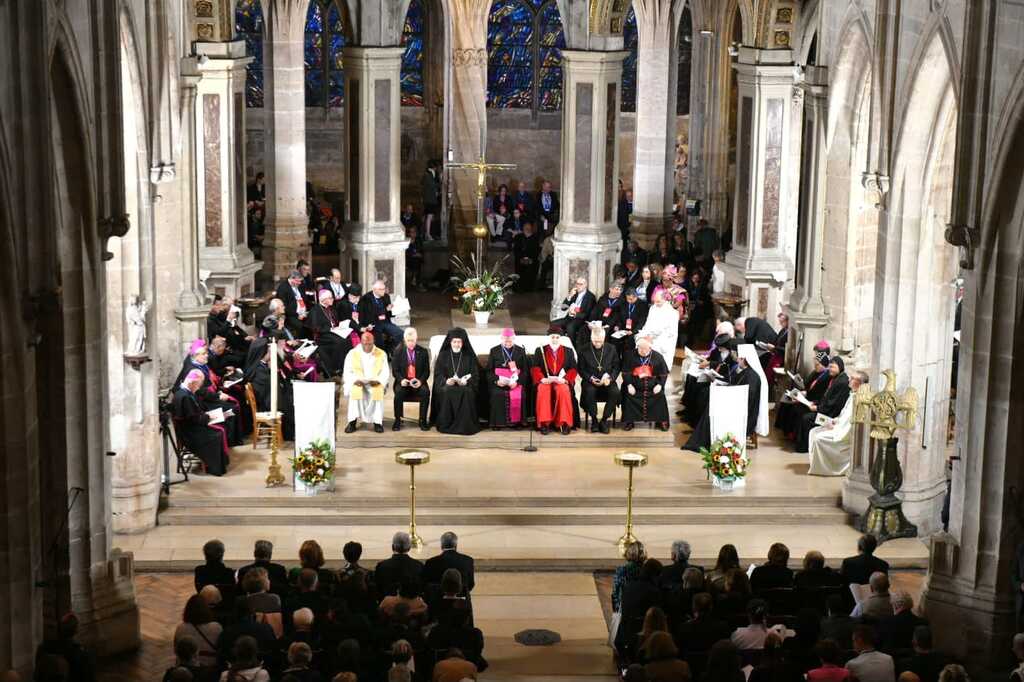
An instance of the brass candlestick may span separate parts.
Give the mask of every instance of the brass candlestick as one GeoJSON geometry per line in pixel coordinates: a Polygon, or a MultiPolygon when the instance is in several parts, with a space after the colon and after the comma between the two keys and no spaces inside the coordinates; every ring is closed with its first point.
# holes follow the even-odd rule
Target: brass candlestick
{"type": "Polygon", "coordinates": [[[646,454],[638,452],[625,451],[615,454],[614,459],[615,463],[626,468],[628,472],[627,505],[627,511],[625,533],[618,539],[618,547],[620,556],[625,556],[626,548],[639,540],[633,535],[632,512],[632,501],[634,489],[633,482],[635,468],[646,466],[648,459],[646,454]]]}
{"type": "Polygon", "coordinates": [[[281,467],[277,459],[279,444],[279,432],[280,416],[275,414],[272,418],[271,455],[271,460],[268,469],[268,474],[265,482],[267,487],[276,487],[285,483],[285,479],[283,475],[281,467]]]}
{"type": "Polygon", "coordinates": [[[409,467],[410,475],[410,528],[409,532],[412,548],[418,551],[424,545],[423,540],[418,534],[416,528],[416,518],[415,514],[416,500],[415,467],[430,462],[430,451],[415,449],[405,449],[395,453],[395,462],[409,467]]]}

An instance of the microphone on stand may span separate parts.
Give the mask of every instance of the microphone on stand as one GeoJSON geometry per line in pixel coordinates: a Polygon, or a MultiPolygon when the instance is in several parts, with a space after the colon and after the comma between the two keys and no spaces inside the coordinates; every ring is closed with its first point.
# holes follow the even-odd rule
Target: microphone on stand
{"type": "Polygon", "coordinates": [[[539,449],[533,445],[533,429],[529,429],[529,442],[527,446],[523,448],[523,451],[528,452],[535,452],[539,449]]]}

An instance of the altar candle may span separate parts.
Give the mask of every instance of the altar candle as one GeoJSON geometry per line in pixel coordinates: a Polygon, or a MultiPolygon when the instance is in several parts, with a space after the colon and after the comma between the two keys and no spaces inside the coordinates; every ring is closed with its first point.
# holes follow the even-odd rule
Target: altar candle
{"type": "Polygon", "coordinates": [[[272,338],[270,348],[270,392],[270,411],[272,416],[276,415],[277,409],[278,377],[278,348],[276,342],[272,338]]]}

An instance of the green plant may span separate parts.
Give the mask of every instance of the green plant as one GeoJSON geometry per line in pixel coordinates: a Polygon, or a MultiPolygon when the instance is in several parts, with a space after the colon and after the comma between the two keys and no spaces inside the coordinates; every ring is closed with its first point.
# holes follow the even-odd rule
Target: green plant
{"type": "Polygon", "coordinates": [[[516,275],[504,275],[501,271],[501,267],[507,258],[507,256],[497,263],[493,269],[479,268],[475,256],[471,257],[471,264],[467,264],[457,256],[453,256],[450,261],[456,275],[451,278],[457,286],[457,303],[465,314],[473,312],[492,312],[499,309],[506,301],[511,292],[509,291],[517,279],[516,275]]]}

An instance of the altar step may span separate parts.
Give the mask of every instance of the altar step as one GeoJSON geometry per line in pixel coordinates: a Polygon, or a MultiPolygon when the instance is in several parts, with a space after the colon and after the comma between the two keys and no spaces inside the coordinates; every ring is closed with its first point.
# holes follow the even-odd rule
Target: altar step
{"type": "MultiPolygon", "coordinates": [[[[272,525],[335,526],[401,526],[409,521],[408,507],[403,505],[354,507],[349,505],[325,505],[323,499],[319,506],[305,505],[224,505],[171,507],[160,514],[160,525],[197,526],[211,523],[234,526],[268,526],[272,525]]],[[[423,525],[460,527],[489,526],[525,527],[614,525],[625,520],[625,500],[594,506],[557,506],[519,505],[470,507],[465,505],[436,507],[421,503],[417,505],[417,523],[423,525]]],[[[773,523],[815,526],[846,524],[849,520],[848,513],[835,506],[786,505],[776,499],[772,504],[746,505],[736,507],[685,505],[662,506],[638,505],[632,515],[636,524],[664,526],[685,525],[759,525],[770,519],[773,523]]]]}
{"type": "Polygon", "coordinates": [[[420,431],[415,421],[405,420],[405,427],[399,432],[390,431],[392,420],[388,416],[385,420],[385,434],[377,434],[364,427],[352,434],[341,434],[342,425],[339,429],[337,443],[339,453],[354,449],[388,447],[414,447],[438,450],[457,448],[477,448],[501,451],[521,451],[530,444],[539,449],[588,449],[601,448],[614,449],[668,447],[679,447],[684,440],[676,438],[677,428],[665,433],[646,423],[638,424],[630,431],[623,431],[621,421],[609,434],[591,433],[582,426],[565,437],[556,431],[543,436],[538,431],[527,429],[505,429],[497,430],[485,429],[472,436],[442,434],[435,430],[420,431]]]}

